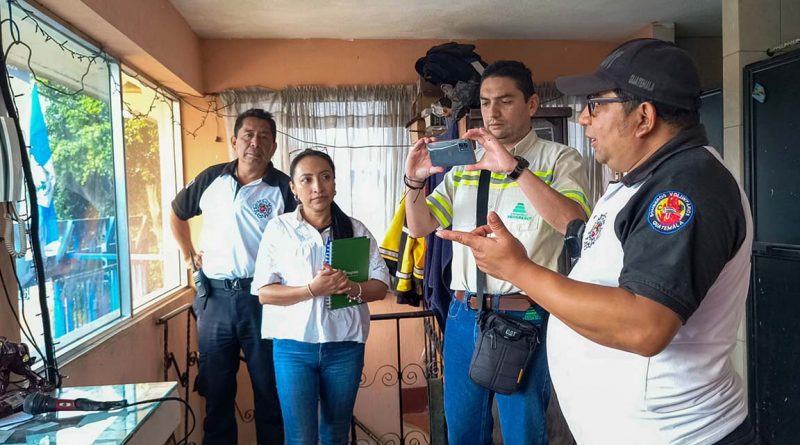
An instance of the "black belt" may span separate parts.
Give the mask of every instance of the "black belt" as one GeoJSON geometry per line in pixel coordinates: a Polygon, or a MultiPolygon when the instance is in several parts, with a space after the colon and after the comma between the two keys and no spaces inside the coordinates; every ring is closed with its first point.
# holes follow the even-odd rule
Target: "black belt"
{"type": "MultiPolygon", "coordinates": [[[[526,311],[534,304],[528,296],[520,293],[515,293],[499,296],[499,310],[514,311],[526,311]]],[[[468,303],[471,308],[475,310],[480,310],[480,303],[475,294],[466,292],[460,290],[456,290],[453,297],[464,303],[466,295],[468,298],[468,303]]],[[[487,309],[492,309],[493,303],[493,295],[485,295],[486,305],[487,309]]]]}
{"type": "Polygon", "coordinates": [[[216,289],[235,290],[248,290],[253,278],[237,278],[235,279],[210,279],[208,280],[211,287],[216,289]]]}

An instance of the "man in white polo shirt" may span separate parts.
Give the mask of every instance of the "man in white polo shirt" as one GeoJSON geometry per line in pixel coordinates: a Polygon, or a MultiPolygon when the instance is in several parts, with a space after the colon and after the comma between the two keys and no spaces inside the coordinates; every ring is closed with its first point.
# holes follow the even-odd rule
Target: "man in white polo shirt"
{"type": "Polygon", "coordinates": [[[203,171],[178,194],[172,204],[171,227],[188,267],[201,269],[209,280],[208,295],[195,299],[194,307],[198,320],[199,367],[197,389],[206,399],[206,412],[203,444],[237,444],[237,426],[234,409],[240,350],[244,352],[255,399],[255,420],[258,445],[282,444],[284,440],[281,414],[275,382],[271,340],[262,340],[260,331],[262,309],[257,297],[250,294],[250,286],[255,268],[255,259],[263,232],[269,220],[277,215],[294,210],[296,205],[290,190],[288,176],[272,166],[271,158],[276,149],[276,127],[272,114],[260,109],[251,109],[237,116],[231,141],[238,159],[228,163],[215,165],[203,171]],[[187,219],[204,214],[200,251],[194,248],[187,219]]]}
{"type": "Polygon", "coordinates": [[[696,68],[686,51],[654,38],[629,41],[612,51],[594,74],[557,79],[557,87],[566,94],[587,96],[588,104],[579,117],[599,161],[617,171],[626,172],[620,182],[612,183],[595,207],[583,234],[581,258],[566,279],[530,261],[520,243],[511,235],[496,215],[490,214],[489,224],[470,233],[449,232],[441,236],[470,246],[480,268],[494,276],[512,281],[552,314],[548,329],[548,356],[553,383],[571,430],[580,445],[706,444],[745,445],[758,443],[747,415],[742,383],[730,361],[749,286],[752,239],[752,220],[746,196],[708,143],[698,115],[700,84],[696,68]]]}

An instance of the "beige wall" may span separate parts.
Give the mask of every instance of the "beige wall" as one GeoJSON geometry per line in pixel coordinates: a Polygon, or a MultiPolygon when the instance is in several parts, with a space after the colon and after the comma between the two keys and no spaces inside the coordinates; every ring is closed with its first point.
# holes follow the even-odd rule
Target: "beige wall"
{"type": "MultiPolygon", "coordinates": [[[[218,92],[228,88],[251,86],[262,86],[275,89],[282,89],[289,85],[409,84],[415,82],[418,77],[413,65],[430,47],[445,42],[437,40],[367,40],[353,41],[312,39],[314,40],[206,40],[202,41],[206,92],[218,92]]],[[[608,51],[616,45],[611,43],[598,42],[504,40],[461,41],[476,45],[477,52],[487,62],[505,59],[516,59],[525,62],[532,70],[536,81],[552,80],[559,75],[593,71],[608,51]]]]}
{"type": "Polygon", "coordinates": [[[72,28],[96,42],[108,52],[122,61],[171,89],[182,93],[199,94],[203,91],[202,64],[199,39],[183,18],[168,0],[37,0],[41,5],[72,28]]]}

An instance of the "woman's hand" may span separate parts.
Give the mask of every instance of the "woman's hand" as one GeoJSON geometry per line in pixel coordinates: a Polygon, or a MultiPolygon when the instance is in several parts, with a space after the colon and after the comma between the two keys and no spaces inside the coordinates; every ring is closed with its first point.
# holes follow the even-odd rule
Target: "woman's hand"
{"type": "Polygon", "coordinates": [[[487,130],[483,128],[475,128],[466,132],[463,137],[474,140],[484,148],[485,152],[481,160],[477,163],[466,167],[465,170],[488,170],[497,173],[507,173],[513,171],[517,165],[517,161],[511,154],[507,148],[502,144],[487,130]]]}
{"type": "Polygon", "coordinates": [[[427,143],[436,141],[436,138],[426,137],[418,140],[412,148],[407,156],[405,174],[411,181],[424,182],[430,176],[435,173],[439,173],[444,172],[444,167],[433,167],[426,145],[427,143]]]}
{"type": "Polygon", "coordinates": [[[332,268],[329,264],[323,264],[322,268],[315,277],[309,284],[314,296],[330,296],[328,295],[347,293],[350,289],[350,282],[345,274],[340,270],[332,268]]]}

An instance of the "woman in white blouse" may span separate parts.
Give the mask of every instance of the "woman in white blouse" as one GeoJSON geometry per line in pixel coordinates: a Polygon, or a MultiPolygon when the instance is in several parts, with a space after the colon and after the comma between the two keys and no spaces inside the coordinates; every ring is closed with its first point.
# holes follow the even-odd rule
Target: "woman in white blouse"
{"type": "Polygon", "coordinates": [[[335,193],[335,169],[331,158],[323,152],[308,149],[297,155],[290,165],[291,188],[300,204],[295,212],[283,214],[271,220],[265,230],[259,249],[252,289],[263,305],[262,338],[273,339],[276,380],[284,422],[286,444],[346,444],[364,362],[364,344],[368,336],[370,315],[366,303],[332,310],[326,306],[326,297],[335,294],[347,294],[352,299],[367,302],[383,299],[387,292],[389,277],[387,268],[379,254],[375,239],[361,222],[344,214],[333,201],[335,193]],[[351,282],[342,271],[336,270],[324,263],[326,244],[330,240],[354,237],[367,236],[370,240],[369,280],[361,283],[351,282]]]}

